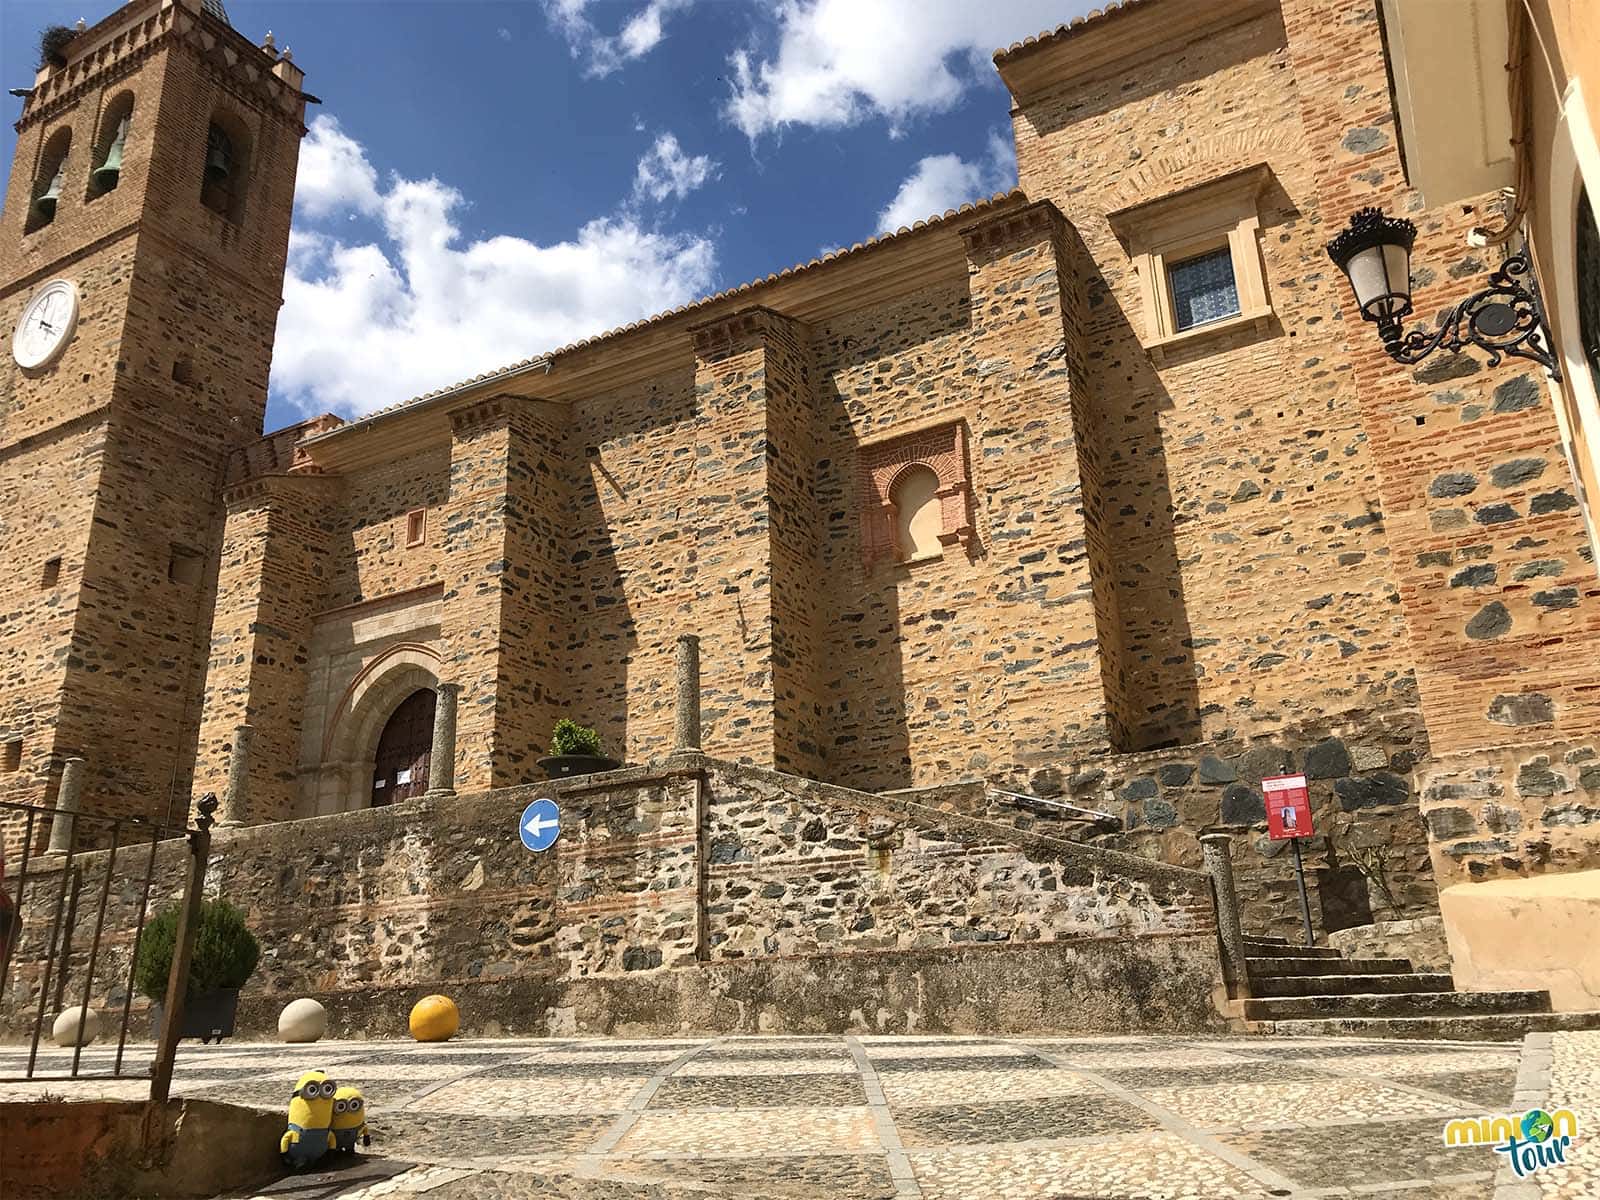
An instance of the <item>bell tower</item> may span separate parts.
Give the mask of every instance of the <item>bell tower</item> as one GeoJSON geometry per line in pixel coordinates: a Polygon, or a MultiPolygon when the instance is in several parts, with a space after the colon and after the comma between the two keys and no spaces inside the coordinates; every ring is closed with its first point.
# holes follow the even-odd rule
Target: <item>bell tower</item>
{"type": "Polygon", "coordinates": [[[209,637],[222,514],[219,492],[229,454],[261,433],[273,339],[281,297],[305,96],[302,71],[270,45],[258,46],[232,28],[219,0],[134,0],[48,51],[16,126],[19,137],[0,222],[0,659],[0,800],[51,802],[65,757],[84,757],[83,811],[156,817],[185,815],[209,637]]]}

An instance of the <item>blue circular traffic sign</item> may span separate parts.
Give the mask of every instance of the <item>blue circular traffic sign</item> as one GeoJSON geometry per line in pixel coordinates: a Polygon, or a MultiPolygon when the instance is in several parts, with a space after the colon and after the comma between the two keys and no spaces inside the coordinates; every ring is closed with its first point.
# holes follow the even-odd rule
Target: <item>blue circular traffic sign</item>
{"type": "Polygon", "coordinates": [[[523,811],[519,823],[519,835],[524,846],[530,851],[541,852],[553,845],[559,835],[559,811],[555,801],[545,798],[533,800],[523,811]]]}

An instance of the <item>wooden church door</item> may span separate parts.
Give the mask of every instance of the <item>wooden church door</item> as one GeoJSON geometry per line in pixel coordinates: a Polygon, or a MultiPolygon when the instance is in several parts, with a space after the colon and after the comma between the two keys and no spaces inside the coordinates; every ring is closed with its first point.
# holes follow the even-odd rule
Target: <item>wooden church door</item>
{"type": "Polygon", "coordinates": [[[386,805],[420,795],[427,790],[436,698],[434,690],[423,689],[415,692],[396,708],[381,734],[376,753],[371,799],[372,806],[386,805]]]}

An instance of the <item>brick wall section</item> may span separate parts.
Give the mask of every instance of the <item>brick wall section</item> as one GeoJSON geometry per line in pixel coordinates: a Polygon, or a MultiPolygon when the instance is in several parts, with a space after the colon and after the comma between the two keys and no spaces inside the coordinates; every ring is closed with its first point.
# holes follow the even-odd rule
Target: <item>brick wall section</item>
{"type": "Polygon", "coordinates": [[[771,320],[765,334],[766,465],[771,576],[773,747],[770,765],[793,774],[816,777],[826,773],[819,681],[824,638],[825,593],[819,588],[821,511],[814,489],[817,457],[814,436],[817,387],[807,328],[795,322],[771,320]]]}
{"type": "Polygon", "coordinates": [[[674,640],[679,632],[711,632],[697,611],[695,586],[699,460],[714,460],[717,449],[695,438],[695,367],[687,351],[680,366],[638,383],[602,390],[571,406],[566,450],[571,482],[564,517],[568,612],[557,628],[567,667],[561,695],[573,717],[601,732],[605,752],[634,762],[660,755],[671,745],[674,640]]]}
{"type": "Polygon", "coordinates": [[[226,530],[221,553],[197,756],[195,794],[224,794],[235,728],[247,722],[255,729],[248,774],[249,800],[245,816],[250,821],[282,820],[302,815],[298,778],[307,664],[315,614],[325,607],[339,481],[314,475],[264,477],[231,488],[226,530]]]}
{"type": "MultiPolygon", "coordinates": [[[[1600,593],[1553,412],[1536,373],[1515,362],[1487,369],[1480,356],[1437,356],[1414,369],[1389,362],[1371,326],[1358,320],[1342,280],[1330,265],[1318,294],[1325,313],[1347,340],[1341,352],[1353,366],[1353,391],[1380,468],[1387,525],[1434,748],[1439,753],[1542,735],[1588,735],[1600,716],[1591,666],[1600,629],[1600,593]]],[[[1292,0],[1285,8],[1303,118],[1313,143],[1328,150],[1317,159],[1317,200],[1330,234],[1356,206],[1376,204],[1411,217],[1420,228],[1412,259],[1418,323],[1482,285],[1495,255],[1466,247],[1465,232],[1494,216],[1488,196],[1464,214],[1459,207],[1421,211],[1419,197],[1407,187],[1388,98],[1377,17],[1372,5],[1351,0],[1292,0]],[[1338,49],[1331,47],[1328,30],[1339,30],[1338,49]]]]}
{"type": "MultiPolygon", "coordinates": [[[[1308,163],[1324,149],[1302,130],[1282,25],[1273,14],[1209,34],[1169,53],[1072,77],[1014,112],[1020,179],[1028,194],[1053,200],[1084,239],[1087,318],[1082,329],[1090,392],[1099,409],[1108,539],[1114,545],[1132,749],[1272,730],[1318,714],[1407,700],[1407,650],[1389,567],[1375,469],[1357,407],[1325,393],[1345,359],[1321,298],[1306,296],[1312,281],[1328,278],[1316,187],[1308,163]],[[1263,265],[1277,321],[1264,335],[1248,331],[1168,355],[1160,368],[1143,347],[1142,288],[1105,214],[1261,163],[1272,175],[1261,208],[1263,265]]],[[[1161,21],[1159,4],[1117,21],[1161,21]]],[[[1328,37],[1326,53],[1343,57],[1349,49],[1328,37]]],[[[1084,36],[1115,37],[1111,27],[1084,36]]]]}
{"type": "Polygon", "coordinates": [[[340,506],[342,525],[329,583],[330,606],[358,603],[437,582],[442,577],[443,509],[449,495],[450,459],[448,447],[430,447],[400,460],[345,474],[340,506]],[[418,508],[426,510],[423,544],[407,546],[407,514],[418,508]]]}
{"type": "MultiPolygon", "coordinates": [[[[773,669],[775,620],[772,457],[784,451],[772,436],[769,395],[787,411],[796,404],[795,355],[773,350],[774,341],[791,336],[781,315],[751,309],[695,331],[697,419],[696,502],[694,506],[696,617],[700,629],[718,631],[702,647],[704,741],[723,755],[770,766],[779,750],[773,669]]],[[[791,539],[782,568],[787,591],[803,535],[786,515],[781,536],[791,539]]],[[[777,418],[780,430],[792,430],[792,417],[785,411],[777,418]]],[[[805,664],[790,664],[803,676],[805,664]]]]}
{"type": "Polygon", "coordinates": [[[538,778],[535,763],[558,716],[555,647],[565,615],[562,601],[566,576],[556,560],[561,548],[556,529],[564,497],[558,438],[537,412],[525,406],[491,401],[454,415],[449,497],[440,517],[445,586],[441,630],[444,676],[460,685],[457,755],[457,788],[504,786],[538,778]]]}
{"type": "Polygon", "coordinates": [[[26,769],[2,785],[13,799],[44,800],[54,787],[55,756],[75,751],[88,756],[84,803],[89,810],[161,816],[189,787],[222,518],[219,487],[227,454],[259,435],[281,284],[303,103],[296,90],[273,76],[269,60],[236,33],[186,7],[126,5],[86,35],[67,68],[51,71],[27,100],[0,228],[0,317],[8,329],[40,283],[59,275],[79,284],[80,326],[63,355],[48,367],[24,374],[8,357],[0,364],[0,455],[7,480],[0,530],[28,526],[20,568],[4,599],[19,620],[5,631],[43,668],[32,682],[0,690],[0,725],[25,727],[26,769]],[[199,190],[210,114],[225,109],[251,130],[244,221],[232,225],[199,204],[199,190]],[[54,222],[25,233],[41,145],[63,127],[72,128],[72,147],[54,222]],[[134,101],[119,187],[90,197],[89,174],[104,113],[128,93],[134,101]],[[44,562],[63,556],[62,585],[48,593],[36,586],[44,562]],[[170,572],[175,545],[201,564],[199,581],[170,572]],[[75,481],[92,504],[62,505],[58,497],[75,481]],[[177,360],[184,359],[186,382],[173,377],[177,360]],[[54,507],[54,520],[36,519],[43,506],[54,507]]]}

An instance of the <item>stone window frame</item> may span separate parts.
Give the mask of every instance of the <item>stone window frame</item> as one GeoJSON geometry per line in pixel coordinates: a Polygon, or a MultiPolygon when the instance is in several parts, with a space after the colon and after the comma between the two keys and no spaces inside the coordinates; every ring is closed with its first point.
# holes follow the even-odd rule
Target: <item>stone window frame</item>
{"type": "Polygon", "coordinates": [[[1266,334],[1273,316],[1261,256],[1259,202],[1271,174],[1265,163],[1260,163],[1193,186],[1110,213],[1106,218],[1127,251],[1140,284],[1144,331],[1142,342],[1158,366],[1164,365],[1168,351],[1204,343],[1221,335],[1249,329],[1266,334]],[[1227,247],[1230,252],[1240,311],[1232,316],[1179,330],[1168,271],[1170,265],[1227,247]]]}
{"type": "Polygon", "coordinates": [[[941,528],[937,538],[944,548],[962,544],[970,550],[974,540],[972,487],[968,462],[966,420],[945,418],[933,423],[894,432],[859,444],[858,475],[861,496],[863,567],[869,571],[886,558],[898,565],[940,560],[943,554],[902,558],[897,541],[897,515],[892,493],[905,471],[918,466],[931,470],[940,481],[935,496],[940,504],[941,528]]]}
{"type": "Polygon", "coordinates": [[[24,740],[19,735],[6,738],[0,745],[0,772],[13,773],[20,770],[23,756],[24,740]]]}
{"type": "Polygon", "coordinates": [[[426,506],[408,511],[405,517],[405,539],[404,544],[406,548],[413,548],[423,545],[426,540],[427,512],[426,506]]]}

